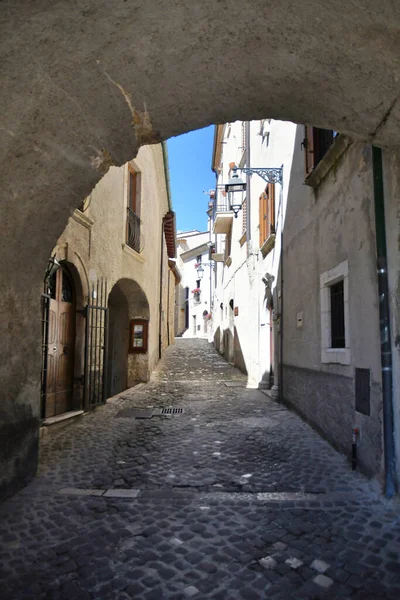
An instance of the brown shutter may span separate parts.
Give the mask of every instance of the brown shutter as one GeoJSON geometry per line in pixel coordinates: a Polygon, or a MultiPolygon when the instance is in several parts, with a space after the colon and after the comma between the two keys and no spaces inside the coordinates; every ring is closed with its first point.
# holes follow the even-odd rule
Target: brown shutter
{"type": "Polygon", "coordinates": [[[311,173],[313,169],[315,164],[314,159],[314,154],[313,127],[308,125],[304,126],[304,137],[303,144],[305,156],[305,172],[307,177],[311,173]]]}
{"type": "Polygon", "coordinates": [[[246,231],[247,225],[247,199],[245,199],[242,205],[242,233],[243,235],[246,231]]]}
{"type": "Polygon", "coordinates": [[[268,196],[264,191],[259,198],[259,225],[260,241],[259,245],[262,246],[267,237],[268,207],[268,196]]]}
{"type": "Polygon", "coordinates": [[[268,186],[268,235],[275,233],[275,184],[269,183],[268,186]]]}

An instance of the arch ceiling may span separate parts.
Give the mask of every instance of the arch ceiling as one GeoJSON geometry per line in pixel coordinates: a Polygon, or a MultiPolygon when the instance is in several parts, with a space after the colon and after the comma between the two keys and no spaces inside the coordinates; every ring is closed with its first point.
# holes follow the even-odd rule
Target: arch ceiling
{"type": "Polygon", "coordinates": [[[29,3],[22,0],[4,0],[0,6],[1,100],[1,177],[5,201],[21,204],[20,222],[28,221],[37,228],[51,206],[54,228],[43,232],[48,250],[64,226],[69,209],[79,204],[111,164],[120,165],[133,157],[141,143],[153,142],[213,123],[267,116],[328,127],[382,145],[397,146],[400,135],[400,4],[391,0],[275,1],[268,0],[184,2],[180,0],[160,0],[156,2],[88,0],[39,0],[29,3]]]}
{"type": "MultiPolygon", "coordinates": [[[[0,311],[7,316],[0,320],[0,379],[1,385],[0,422],[14,421],[25,434],[10,452],[10,457],[25,447],[21,465],[36,461],[39,396],[40,340],[39,297],[44,269],[50,252],[65,225],[71,210],[80,204],[111,164],[120,165],[133,157],[141,144],[154,142],[212,123],[263,117],[281,118],[331,128],[380,145],[395,146],[400,138],[399,78],[400,44],[400,3],[392,0],[309,0],[303,3],[298,0],[205,0],[201,2],[118,0],[111,2],[103,0],[3,0],[0,4],[0,193],[1,235],[0,311]]],[[[13,427],[1,432],[9,441],[16,439],[13,427]]]]}

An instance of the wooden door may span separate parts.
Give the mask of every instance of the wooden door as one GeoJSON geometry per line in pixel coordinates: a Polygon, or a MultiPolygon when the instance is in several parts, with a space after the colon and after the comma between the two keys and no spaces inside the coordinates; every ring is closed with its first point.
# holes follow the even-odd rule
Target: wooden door
{"type": "Polygon", "coordinates": [[[74,350],[75,336],[75,314],[76,310],[75,297],[72,280],[69,275],[64,269],[59,268],[49,282],[50,293],[48,346],[47,369],[46,402],[45,417],[51,417],[66,412],[70,410],[73,392],[74,350]]]}

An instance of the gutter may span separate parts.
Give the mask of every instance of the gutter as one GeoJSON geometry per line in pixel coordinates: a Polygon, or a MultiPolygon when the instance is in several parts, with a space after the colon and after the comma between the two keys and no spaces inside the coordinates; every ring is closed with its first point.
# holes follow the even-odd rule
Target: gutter
{"type": "Polygon", "coordinates": [[[377,266],[379,302],[379,311],[381,354],[381,367],[383,410],[384,463],[385,467],[385,494],[387,498],[391,498],[396,494],[397,488],[394,431],[393,402],[393,382],[389,298],[389,291],[387,265],[387,255],[385,221],[383,168],[382,157],[382,150],[372,145],[372,162],[374,195],[377,266]]]}
{"type": "Polygon", "coordinates": [[[168,208],[171,213],[172,209],[172,202],[170,182],[169,165],[167,142],[161,142],[163,157],[164,172],[165,176],[167,196],[168,202],[168,208]]]}

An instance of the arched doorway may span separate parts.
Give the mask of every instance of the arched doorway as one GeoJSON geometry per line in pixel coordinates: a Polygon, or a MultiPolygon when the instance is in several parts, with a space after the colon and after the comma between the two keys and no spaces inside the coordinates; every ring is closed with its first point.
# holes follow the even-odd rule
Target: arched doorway
{"type": "Polygon", "coordinates": [[[150,328],[150,315],[149,306],[146,295],[140,286],[136,281],[124,278],[115,283],[109,295],[108,302],[109,318],[107,377],[107,393],[108,397],[119,393],[138,382],[148,380],[153,360],[151,354],[152,348],[156,354],[157,343],[154,337],[154,328],[150,328]],[[148,338],[152,336],[153,343],[148,343],[148,338]]]}
{"type": "Polygon", "coordinates": [[[74,365],[76,302],[76,294],[72,277],[66,267],[62,266],[48,279],[48,317],[45,323],[44,340],[44,352],[46,356],[44,378],[44,393],[43,397],[44,403],[43,411],[46,418],[55,416],[66,412],[71,409],[73,397],[74,365]]]}
{"type": "Polygon", "coordinates": [[[129,325],[128,302],[120,287],[116,284],[112,289],[108,299],[109,317],[108,356],[107,373],[107,377],[108,385],[107,396],[110,397],[126,389],[127,385],[128,343],[129,345],[129,325]]]}

